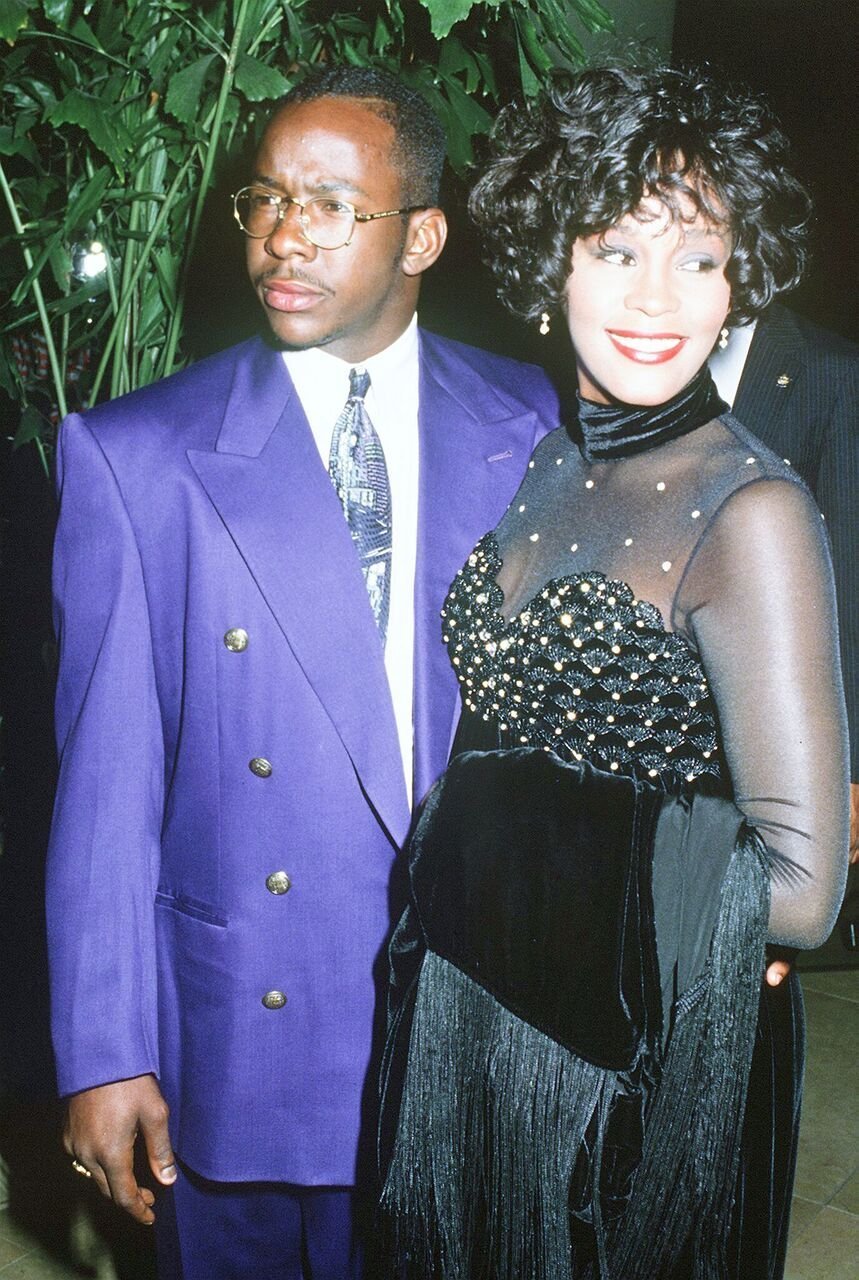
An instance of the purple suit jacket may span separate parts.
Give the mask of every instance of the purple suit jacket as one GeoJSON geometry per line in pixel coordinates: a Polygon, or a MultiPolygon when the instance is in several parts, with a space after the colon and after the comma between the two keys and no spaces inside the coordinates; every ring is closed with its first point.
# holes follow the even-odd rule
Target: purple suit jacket
{"type": "MultiPolygon", "coordinates": [[[[180,1157],[210,1179],[332,1184],[353,1183],[376,997],[373,974],[390,929],[390,875],[410,819],[382,650],[346,524],[282,359],[255,339],[146,389],[65,422],[57,455],[61,510],[55,555],[55,587],[61,655],[57,715],[61,767],[48,871],[53,1026],[61,1092],[151,1072],[157,1075],[171,1108],[171,1132],[180,1157]],[[242,652],[226,647],[224,633],[240,626],[250,637],[242,652]],[[275,871],[287,871],[290,891],[274,895],[265,881],[275,871]],[[271,763],[270,777],[256,776],[248,762],[261,756],[271,763]],[[261,1003],[270,990],[287,996],[279,1010],[261,1003]]],[[[440,636],[438,612],[451,579],[478,537],[497,522],[514,493],[536,440],[558,423],[556,397],[540,371],[421,333],[419,545],[415,597],[415,795],[420,797],[444,767],[458,710],[457,688],[440,636]]]]}

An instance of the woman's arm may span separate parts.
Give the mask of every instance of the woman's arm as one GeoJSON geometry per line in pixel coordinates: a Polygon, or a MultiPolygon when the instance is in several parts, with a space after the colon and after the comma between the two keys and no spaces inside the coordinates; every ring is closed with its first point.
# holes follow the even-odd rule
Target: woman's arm
{"type": "Polygon", "coordinates": [[[804,487],[786,480],[761,479],[734,492],[722,505],[699,543],[682,584],[680,606],[698,648],[716,703],[735,801],[763,837],[769,853],[772,888],[770,939],[785,946],[818,947],[830,934],[842,899],[847,868],[849,809],[848,740],[839,655],[832,570],[819,513],[804,487]]]}

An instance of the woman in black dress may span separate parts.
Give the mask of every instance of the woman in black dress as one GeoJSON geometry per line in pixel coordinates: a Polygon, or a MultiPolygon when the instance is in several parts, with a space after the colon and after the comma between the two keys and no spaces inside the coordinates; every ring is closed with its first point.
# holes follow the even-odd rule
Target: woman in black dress
{"type": "MultiPolygon", "coordinates": [[[[846,876],[848,803],[845,722],[830,564],[822,516],[787,461],[773,456],[720,402],[705,363],[714,345],[799,279],[808,201],[785,167],[787,144],[757,100],[674,70],[591,69],[530,108],[509,108],[497,126],[493,159],[471,197],[503,299],[521,317],[569,325],[578,382],[578,420],[539,443],[519,492],[496,530],[484,535],[453,585],[443,611],[444,638],[462,686],[463,711],[451,769],[429,801],[412,848],[414,902],[394,941],[393,1015],[386,1080],[389,1171],[384,1199],[408,1274],[431,1275],[775,1280],[783,1268],[802,1062],[802,1007],[796,976],[763,997],[741,1140],[764,940],[795,948],[819,946],[834,923],[846,876]],[[593,875],[593,849],[625,804],[643,881],[626,877],[601,934],[618,932],[616,948],[590,956],[603,887],[565,886],[556,855],[559,843],[593,875]],[[760,851],[766,896],[755,901],[753,876],[727,890],[735,863],[713,845],[717,829],[760,851]],[[504,896],[519,870],[504,842],[515,829],[514,843],[554,865],[522,873],[552,889],[504,896]],[[635,1043],[625,1059],[612,1039],[611,996],[635,1043]],[[563,1131],[562,1150],[542,1165],[519,1148],[545,1149],[563,1131]],[[498,1069],[499,1047],[528,1037],[528,1049],[498,1069]],[[551,899],[566,911],[561,944],[543,941],[559,928],[551,899]],[[731,894],[749,925],[725,923],[731,894]],[[482,989],[480,1006],[450,971],[482,989]],[[531,946],[532,972],[512,973],[531,946]]],[[[599,876],[615,854],[599,853],[599,876]]]]}

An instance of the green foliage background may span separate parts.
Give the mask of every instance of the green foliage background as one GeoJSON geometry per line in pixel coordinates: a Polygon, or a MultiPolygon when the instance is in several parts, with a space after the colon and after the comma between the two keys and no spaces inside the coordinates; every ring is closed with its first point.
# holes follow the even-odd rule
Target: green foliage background
{"type": "Polygon", "coordinates": [[[352,5],[298,0],[0,0],[0,385],[22,408],[14,444],[35,443],[46,466],[56,421],[70,408],[119,395],[168,374],[187,363],[182,344],[188,267],[197,240],[206,195],[257,135],[274,101],[315,64],[335,62],[395,68],[430,99],[447,128],[451,162],[460,171],[470,162],[474,137],[489,130],[497,105],[513,96],[534,94],[550,69],[585,60],[577,32],[609,29],[612,20],[597,0],[376,0],[352,5]],[[108,269],[95,282],[72,275],[72,248],[96,240],[106,248],[108,269]]]}

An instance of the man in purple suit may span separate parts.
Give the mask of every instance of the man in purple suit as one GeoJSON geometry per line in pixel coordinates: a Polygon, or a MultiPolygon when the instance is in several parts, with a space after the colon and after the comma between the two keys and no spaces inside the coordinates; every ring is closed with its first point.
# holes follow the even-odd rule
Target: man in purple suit
{"type": "Polygon", "coordinates": [[[293,1277],[333,1280],[362,1273],[355,1191],[372,1192],[362,1144],[372,1133],[374,1023],[395,894],[391,875],[414,805],[444,767],[458,708],[457,686],[439,637],[438,613],[450,580],[480,534],[495,524],[515,491],[536,440],[558,422],[555,397],[541,372],[422,332],[414,319],[421,274],[441,254],[447,229],[436,196],[444,148],[439,125],[420,97],[377,71],[338,69],[298,86],[275,110],[263,138],[251,183],[234,197],[251,276],[274,340],[244,343],[145,390],[66,420],[57,453],[61,511],[54,563],[61,659],[57,711],[61,767],[48,874],[54,1036],[61,1092],[69,1098],[65,1144],[77,1167],[140,1222],[153,1222],[154,1196],[134,1175],[133,1150],[138,1134],[157,1183],[159,1265],[164,1280],[293,1277]]]}

